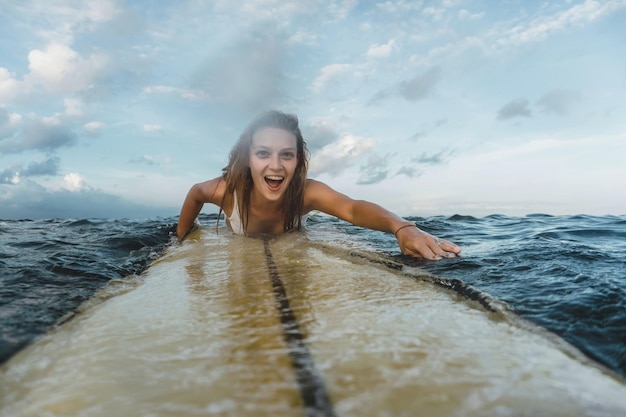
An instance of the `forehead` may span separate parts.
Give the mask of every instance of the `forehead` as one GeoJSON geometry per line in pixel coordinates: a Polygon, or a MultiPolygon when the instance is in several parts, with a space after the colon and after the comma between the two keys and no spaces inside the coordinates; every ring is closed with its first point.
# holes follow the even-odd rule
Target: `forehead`
{"type": "Polygon", "coordinates": [[[252,135],[252,146],[255,147],[292,148],[296,148],[296,138],[294,134],[281,128],[266,127],[258,130],[252,135]]]}

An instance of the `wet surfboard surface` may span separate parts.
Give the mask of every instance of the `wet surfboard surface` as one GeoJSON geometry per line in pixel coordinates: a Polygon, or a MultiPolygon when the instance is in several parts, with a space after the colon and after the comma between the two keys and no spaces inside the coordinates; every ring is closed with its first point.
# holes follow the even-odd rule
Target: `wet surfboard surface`
{"type": "Polygon", "coordinates": [[[502,305],[451,282],[406,268],[378,256],[339,250],[296,233],[275,239],[244,238],[208,227],[192,234],[183,244],[173,246],[140,277],[112,283],[72,318],[14,356],[0,370],[0,416],[306,416],[626,416],[626,384],[622,379],[589,360],[561,339],[520,319],[502,305]]]}

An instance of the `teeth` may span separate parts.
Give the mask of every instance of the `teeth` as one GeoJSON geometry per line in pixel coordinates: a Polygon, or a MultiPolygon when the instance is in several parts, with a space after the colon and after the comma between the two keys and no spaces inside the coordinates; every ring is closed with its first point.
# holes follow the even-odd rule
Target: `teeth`
{"type": "Polygon", "coordinates": [[[285,178],[281,176],[266,176],[265,178],[270,179],[268,180],[281,181],[285,178]]]}

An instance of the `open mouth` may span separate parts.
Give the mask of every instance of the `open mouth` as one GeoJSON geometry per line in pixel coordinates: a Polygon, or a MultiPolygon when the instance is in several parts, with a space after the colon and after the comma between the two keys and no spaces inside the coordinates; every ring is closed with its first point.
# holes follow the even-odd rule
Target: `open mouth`
{"type": "Polygon", "coordinates": [[[265,176],[264,179],[270,189],[275,190],[279,189],[281,185],[284,181],[284,177],[280,176],[265,176]]]}

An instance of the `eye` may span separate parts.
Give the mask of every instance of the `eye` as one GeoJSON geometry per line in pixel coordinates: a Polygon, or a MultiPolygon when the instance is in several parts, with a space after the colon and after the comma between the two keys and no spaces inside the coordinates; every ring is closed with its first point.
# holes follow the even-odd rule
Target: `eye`
{"type": "Polygon", "coordinates": [[[260,150],[255,154],[260,158],[265,158],[269,156],[269,152],[264,150],[260,150]]]}
{"type": "Polygon", "coordinates": [[[288,152],[284,152],[282,153],[282,157],[285,159],[292,159],[296,157],[295,153],[290,151],[288,152]]]}

